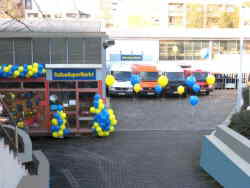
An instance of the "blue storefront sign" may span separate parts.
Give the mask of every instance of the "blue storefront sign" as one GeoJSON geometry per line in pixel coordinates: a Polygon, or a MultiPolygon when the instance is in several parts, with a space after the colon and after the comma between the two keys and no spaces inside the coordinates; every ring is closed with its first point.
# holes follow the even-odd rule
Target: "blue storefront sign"
{"type": "Polygon", "coordinates": [[[96,80],[96,70],[94,69],[53,69],[52,72],[52,80],[96,80]]]}
{"type": "Polygon", "coordinates": [[[143,59],[143,55],[121,55],[121,61],[142,61],[143,59]]]}

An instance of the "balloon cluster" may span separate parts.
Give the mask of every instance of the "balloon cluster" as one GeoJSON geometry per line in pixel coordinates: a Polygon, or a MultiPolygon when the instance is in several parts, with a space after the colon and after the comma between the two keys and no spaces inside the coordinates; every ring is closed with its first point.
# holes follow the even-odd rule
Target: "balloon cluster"
{"type": "Polygon", "coordinates": [[[113,110],[111,109],[107,109],[104,104],[99,94],[96,94],[94,97],[93,105],[94,106],[90,107],[90,112],[97,115],[94,116],[94,120],[92,128],[93,132],[95,132],[97,136],[103,137],[104,136],[108,136],[115,131],[115,127],[117,124],[117,120],[113,110]]]}
{"type": "Polygon", "coordinates": [[[46,71],[43,64],[34,63],[31,65],[26,64],[22,65],[11,65],[3,64],[0,68],[0,77],[5,78],[38,78],[43,76],[46,71]]]}
{"type": "Polygon", "coordinates": [[[132,85],[133,85],[133,88],[136,93],[139,93],[142,89],[141,84],[140,86],[141,79],[139,75],[134,74],[132,75],[130,80],[132,85]]]}
{"type": "Polygon", "coordinates": [[[51,121],[51,125],[50,129],[54,138],[61,138],[66,135],[70,134],[70,130],[66,128],[67,120],[67,115],[63,110],[63,106],[59,104],[60,105],[51,105],[50,107],[51,111],[55,111],[53,115],[53,119],[51,121]]]}
{"type": "Polygon", "coordinates": [[[168,84],[168,78],[165,76],[161,75],[158,79],[157,81],[158,85],[155,86],[154,89],[157,94],[160,94],[162,92],[163,88],[167,86],[168,84]]]}
{"type": "MultiPolygon", "coordinates": [[[[194,93],[199,93],[201,88],[199,84],[196,83],[196,79],[195,77],[191,75],[192,76],[187,77],[186,81],[186,85],[191,88],[194,93]]],[[[196,96],[190,96],[189,98],[189,102],[192,106],[196,106],[199,102],[199,98],[196,96]]],[[[208,75],[206,79],[206,83],[209,85],[214,85],[216,80],[214,76],[212,75],[208,75]]],[[[178,87],[177,91],[179,89],[178,87]]]]}

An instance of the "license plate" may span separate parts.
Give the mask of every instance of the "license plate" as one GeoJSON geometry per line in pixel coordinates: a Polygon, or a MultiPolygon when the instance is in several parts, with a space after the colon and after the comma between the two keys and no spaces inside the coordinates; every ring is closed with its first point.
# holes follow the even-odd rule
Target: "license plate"
{"type": "Polygon", "coordinates": [[[154,95],[156,93],[152,92],[149,92],[146,94],[150,95],[154,95]]]}
{"type": "Polygon", "coordinates": [[[125,95],[125,93],[118,93],[118,95],[125,95]]]}

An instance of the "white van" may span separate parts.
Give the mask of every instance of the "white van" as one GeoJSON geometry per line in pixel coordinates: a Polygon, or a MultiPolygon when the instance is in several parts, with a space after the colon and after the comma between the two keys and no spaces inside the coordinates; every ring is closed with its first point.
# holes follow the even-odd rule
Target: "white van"
{"type": "MultiPolygon", "coordinates": [[[[157,67],[158,70],[160,75],[168,76],[167,77],[169,81],[169,82],[167,86],[164,90],[164,95],[176,95],[178,94],[177,91],[178,86],[182,85],[183,86],[186,88],[184,71],[179,65],[171,64],[158,64],[157,67]]],[[[186,96],[186,92],[182,95],[185,96],[186,96]]]]}
{"type": "Polygon", "coordinates": [[[133,87],[130,80],[131,80],[132,71],[131,69],[131,65],[117,64],[115,64],[111,66],[109,72],[115,77],[116,81],[113,86],[112,85],[109,89],[109,94],[112,95],[132,95],[133,93],[133,87]]]}

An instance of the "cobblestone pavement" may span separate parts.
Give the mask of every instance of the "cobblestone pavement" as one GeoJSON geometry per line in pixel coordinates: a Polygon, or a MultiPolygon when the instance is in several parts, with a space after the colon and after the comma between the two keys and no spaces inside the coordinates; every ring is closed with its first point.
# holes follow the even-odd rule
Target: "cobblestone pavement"
{"type": "Polygon", "coordinates": [[[203,135],[210,133],[213,128],[219,123],[223,121],[232,108],[234,103],[235,95],[233,91],[227,90],[225,91],[215,91],[211,97],[207,96],[201,97],[200,105],[193,112],[191,107],[186,103],[187,99],[169,98],[165,99],[143,98],[138,99],[116,98],[111,98],[112,106],[118,114],[119,124],[118,131],[112,136],[105,138],[97,138],[89,136],[85,136],[69,138],[62,140],[55,140],[51,138],[33,138],[34,149],[42,149],[50,161],[51,169],[51,188],[217,188],[221,187],[199,167],[199,160],[203,135]]]}

